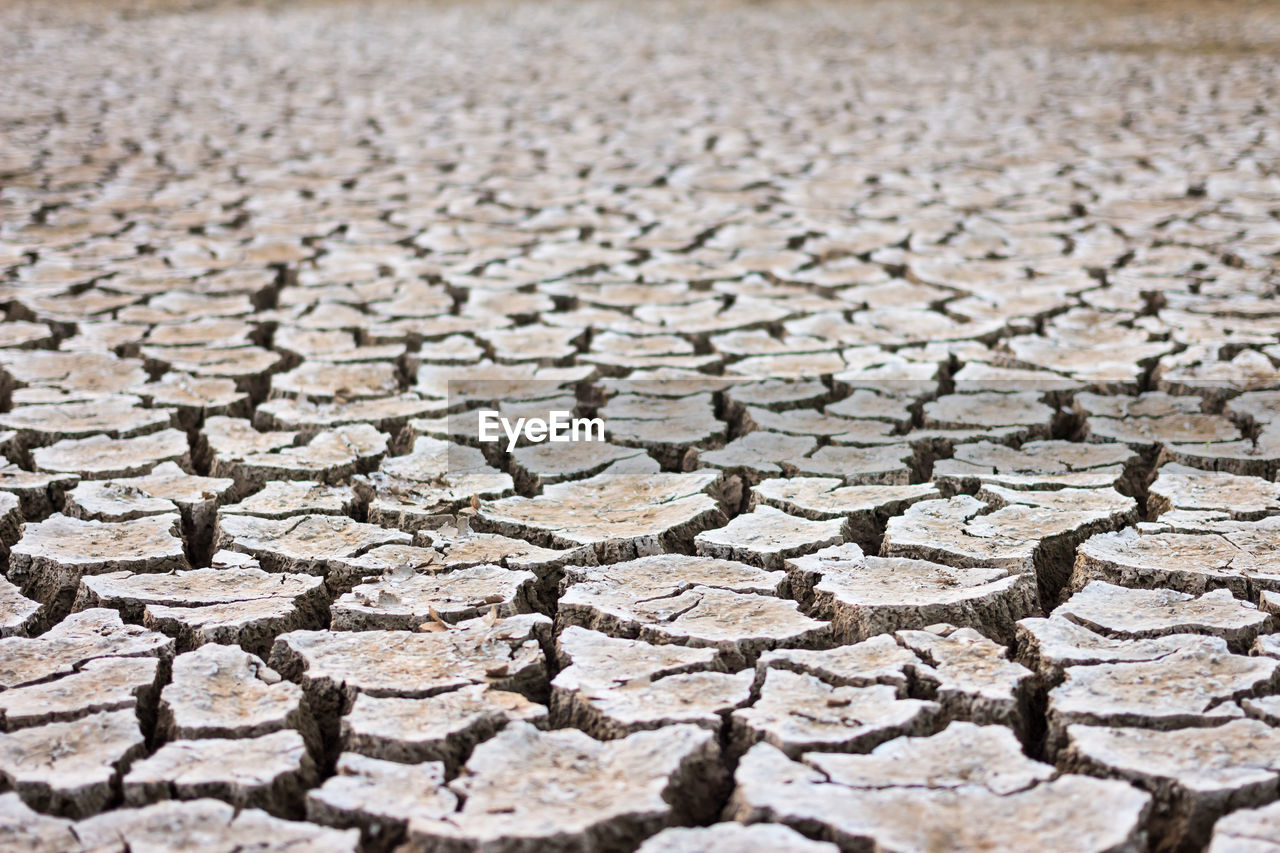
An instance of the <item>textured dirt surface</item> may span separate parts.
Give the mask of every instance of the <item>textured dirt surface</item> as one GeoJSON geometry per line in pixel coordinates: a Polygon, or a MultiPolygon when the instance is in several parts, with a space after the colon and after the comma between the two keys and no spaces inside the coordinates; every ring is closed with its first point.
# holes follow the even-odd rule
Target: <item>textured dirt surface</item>
{"type": "Polygon", "coordinates": [[[885,0],[538,3],[13,0],[0,7],[0,841],[4,851],[443,851],[613,853],[1007,851],[1280,851],[1280,130],[1280,8],[1276,4],[885,0]],[[509,419],[601,418],[601,440],[543,443],[529,433],[482,440],[489,410],[509,419]]]}

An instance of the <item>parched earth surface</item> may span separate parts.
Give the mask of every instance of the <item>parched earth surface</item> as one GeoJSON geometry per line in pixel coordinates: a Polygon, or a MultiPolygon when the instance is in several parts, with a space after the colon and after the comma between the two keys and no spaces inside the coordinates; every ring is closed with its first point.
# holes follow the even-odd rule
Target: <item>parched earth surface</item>
{"type": "Polygon", "coordinates": [[[1216,3],[278,3],[14,3],[0,7],[0,841],[4,851],[914,851],[1280,851],[1280,136],[1280,6],[1216,3]],[[514,420],[564,412],[603,423],[603,441],[480,441],[481,410],[514,420]]]}

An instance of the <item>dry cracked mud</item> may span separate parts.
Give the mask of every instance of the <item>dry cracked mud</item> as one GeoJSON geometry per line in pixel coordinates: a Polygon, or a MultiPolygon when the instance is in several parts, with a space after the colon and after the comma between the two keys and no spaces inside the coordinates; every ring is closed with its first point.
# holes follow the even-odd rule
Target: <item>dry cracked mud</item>
{"type": "Polygon", "coordinates": [[[1279,7],[1255,2],[712,2],[124,0],[12,1],[0,9],[0,849],[37,853],[199,850],[379,853],[833,853],[1021,850],[1107,853],[1280,852],[1280,260],[1279,7]]]}

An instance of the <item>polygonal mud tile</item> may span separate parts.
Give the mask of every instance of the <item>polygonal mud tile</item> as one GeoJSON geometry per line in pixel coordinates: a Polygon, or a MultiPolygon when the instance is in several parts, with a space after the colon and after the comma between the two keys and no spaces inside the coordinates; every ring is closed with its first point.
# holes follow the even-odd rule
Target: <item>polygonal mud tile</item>
{"type": "Polygon", "coordinates": [[[112,354],[97,352],[73,352],[0,350],[0,366],[2,366],[4,383],[9,387],[42,386],[73,392],[88,392],[96,394],[122,392],[146,381],[148,377],[142,362],[136,359],[121,359],[112,354]]]}
{"type": "MultiPolygon", "coordinates": [[[[532,444],[516,448],[511,454],[511,472],[519,489],[524,493],[535,493],[551,484],[594,476],[617,463],[639,466],[651,462],[651,458],[642,449],[615,445],[604,441],[578,441],[580,442],[532,444]]],[[[643,473],[657,473],[657,462],[652,461],[652,470],[643,473]]],[[[644,469],[637,467],[637,474],[644,469]]]]}
{"type": "Polygon", "coordinates": [[[19,406],[0,416],[0,429],[15,430],[17,445],[24,449],[43,447],[65,440],[75,440],[100,435],[113,439],[130,438],[160,431],[174,425],[174,411],[167,409],[142,409],[139,397],[124,395],[105,395],[91,401],[19,406]]]}
{"type": "MultiPolygon", "coordinates": [[[[767,378],[758,380],[738,382],[725,390],[723,396],[731,420],[741,416],[747,406],[779,411],[795,408],[808,408],[819,405],[831,398],[831,392],[820,379],[799,379],[767,378]]],[[[764,333],[756,333],[752,343],[763,343],[767,346],[779,344],[776,340],[764,333]]],[[[808,340],[818,348],[831,348],[816,339],[808,340]]],[[[793,344],[798,343],[797,339],[792,339],[793,344]]],[[[864,417],[851,414],[850,417],[864,417]]]]}
{"type": "Polygon", "coordinates": [[[300,434],[294,431],[257,431],[249,420],[220,416],[207,418],[200,430],[196,455],[206,463],[213,477],[230,477],[238,462],[251,455],[272,452],[299,444],[300,434]]]}
{"type": "Polygon", "coordinates": [[[639,847],[637,853],[837,853],[839,848],[830,843],[811,840],[788,827],[774,824],[760,824],[746,825],[734,822],[724,822],[705,827],[681,828],[669,828],[652,837],[639,847]]]}
{"type": "Polygon", "coordinates": [[[220,549],[236,551],[255,557],[268,572],[297,572],[321,574],[326,571],[330,560],[355,557],[379,545],[392,544],[409,544],[412,540],[409,534],[371,524],[360,523],[346,517],[329,515],[309,515],[280,519],[265,519],[252,516],[222,515],[215,545],[220,549]]]}
{"type": "Polygon", "coordinates": [[[917,466],[917,451],[911,444],[894,443],[868,447],[824,445],[808,456],[791,458],[782,462],[783,467],[793,469],[803,476],[840,478],[846,485],[906,485],[911,483],[917,466]]]}
{"type": "Polygon", "coordinates": [[[1162,446],[1180,443],[1202,444],[1235,441],[1242,437],[1239,429],[1228,417],[1201,412],[1200,399],[1195,397],[1172,397],[1156,391],[1133,398],[1117,398],[1088,394],[1079,396],[1075,402],[1075,411],[1086,416],[1081,437],[1086,441],[1123,443],[1138,451],[1149,451],[1162,446]]]}
{"type": "Polygon", "coordinates": [[[1021,736],[1026,735],[1030,719],[1031,692],[1035,685],[1034,673],[1020,664],[1009,660],[1007,649],[969,628],[940,625],[917,631],[898,631],[895,636],[902,645],[916,654],[925,664],[911,667],[921,696],[938,701],[948,719],[969,721],[981,724],[998,724],[1011,727],[1021,736]]]}
{"type": "Polygon", "coordinates": [[[405,428],[411,419],[444,415],[444,407],[441,401],[421,399],[415,395],[406,394],[397,396],[346,400],[314,400],[286,397],[268,400],[257,406],[253,413],[254,426],[263,431],[296,431],[304,438],[345,425],[368,424],[385,434],[396,436],[405,428]]]}
{"type": "Polygon", "coordinates": [[[1280,468],[1280,424],[1271,423],[1262,428],[1255,437],[1234,441],[1170,444],[1163,447],[1157,461],[1158,466],[1170,462],[1210,471],[1220,471],[1241,476],[1251,476],[1274,481],[1280,468]]]}
{"type": "Polygon", "coordinates": [[[165,661],[173,656],[174,642],[169,638],[136,625],[125,625],[116,611],[99,608],[71,614],[39,637],[11,637],[0,639],[0,688],[10,689],[47,680],[81,670],[91,660],[108,657],[155,657],[165,661]]]}
{"type": "Polygon", "coordinates": [[[750,670],[730,674],[718,671],[713,649],[650,644],[642,641],[615,638],[573,625],[562,631],[556,642],[561,669],[551,684],[551,717],[558,725],[576,727],[599,739],[613,739],[638,731],[689,722],[718,732],[725,714],[749,701],[754,675],[750,670]]]}
{"type": "Polygon", "coordinates": [[[189,447],[186,434],[176,429],[166,429],[132,438],[113,439],[101,434],[82,439],[66,439],[33,451],[32,458],[37,471],[60,474],[74,474],[89,480],[139,476],[148,473],[163,462],[174,462],[185,470],[190,469],[189,447]]]}
{"type": "Polygon", "coordinates": [[[550,485],[536,498],[513,497],[482,504],[476,519],[492,532],[525,539],[546,547],[568,548],[591,545],[600,559],[613,561],[679,549],[690,544],[698,532],[722,525],[725,520],[718,503],[721,474],[711,469],[682,474],[616,475],[606,472],[588,479],[550,485]]]}
{"type": "Polygon", "coordinates": [[[1164,849],[1201,849],[1209,839],[1214,822],[1228,810],[1270,803],[1280,777],[1280,760],[1276,759],[1280,733],[1259,721],[1236,720],[1211,728],[1196,728],[1155,731],[1148,729],[1072,725],[1067,728],[1068,745],[1059,755],[1059,765],[1065,770],[1128,781],[1151,793],[1157,804],[1151,827],[1152,839],[1164,849]]]}
{"type": "Polygon", "coordinates": [[[1151,341],[1145,332],[1116,326],[1113,321],[1110,329],[1104,333],[1098,329],[1062,330],[1067,333],[1053,336],[1027,335],[1007,339],[1001,347],[1010,353],[1008,364],[1057,371],[1090,384],[1093,388],[1110,393],[1135,393],[1144,370],[1143,363],[1155,360],[1174,346],[1167,342],[1151,341]]]}
{"type": "Polygon", "coordinates": [[[881,633],[945,623],[971,627],[1006,641],[1013,637],[1015,621],[1035,613],[1039,606],[1034,577],[1026,573],[1010,573],[1002,568],[955,568],[931,562],[897,557],[867,557],[854,545],[827,548],[810,555],[786,561],[794,593],[801,601],[811,602],[811,614],[819,618],[831,620],[834,634],[843,642],[857,642],[881,633]]]}
{"type": "Polygon", "coordinates": [[[904,485],[868,485],[846,486],[841,479],[822,477],[793,477],[786,479],[767,479],[752,488],[751,501],[753,506],[766,505],[775,507],[795,516],[816,520],[845,519],[848,538],[865,549],[877,541],[887,519],[898,514],[917,501],[935,499],[942,495],[930,484],[904,485]]]}
{"type": "Polygon", "coordinates": [[[322,579],[310,575],[263,572],[250,557],[219,551],[211,568],[158,574],[111,573],[83,578],[73,608],[112,607],[129,619],[174,637],[183,651],[208,643],[236,644],[261,655],[268,654],[275,636],[286,631],[319,626],[323,621],[329,595],[322,579]]]}
{"type": "Polygon", "coordinates": [[[477,338],[486,344],[498,363],[536,362],[545,365],[565,364],[578,350],[576,343],[582,336],[582,331],[532,324],[515,328],[486,330],[478,333],[477,338]]]}
{"type": "Polygon", "coordinates": [[[695,394],[683,397],[666,397],[643,394],[619,394],[598,410],[598,416],[603,420],[605,437],[615,444],[643,449],[667,469],[683,470],[692,466],[689,461],[697,455],[691,448],[721,448],[727,439],[727,424],[715,417],[711,394],[695,394]]]}
{"type": "Polygon", "coordinates": [[[548,719],[547,708],[517,693],[489,688],[481,683],[421,698],[378,697],[363,693],[357,696],[350,711],[341,721],[342,748],[348,752],[406,764],[440,761],[452,775],[465,761],[476,744],[487,740],[511,722],[526,722],[543,727],[548,719]]]}
{"type": "Polygon", "coordinates": [[[894,425],[880,420],[861,420],[837,416],[810,409],[790,409],[778,411],[748,405],[742,413],[741,429],[748,432],[764,431],[797,437],[820,439],[837,444],[854,446],[886,444],[894,442],[894,425]]]}
{"type": "Polygon", "coordinates": [[[879,685],[888,685],[894,688],[896,697],[903,698],[907,696],[910,671],[925,666],[915,654],[902,646],[890,635],[879,635],[863,642],[820,650],[782,649],[765,652],[756,662],[757,681],[761,681],[767,669],[779,669],[814,676],[831,685],[859,687],[879,685]]]}
{"type": "Polygon", "coordinates": [[[1149,487],[1148,514],[1154,519],[1175,510],[1222,513],[1221,517],[1242,520],[1253,520],[1280,513],[1280,484],[1253,477],[1245,477],[1218,471],[1204,471],[1173,463],[1161,467],[1155,480],[1149,487]]]}
{"type": "Polygon", "coordinates": [[[6,732],[52,722],[64,722],[100,712],[135,709],[141,716],[151,716],[162,670],[160,660],[152,657],[108,657],[88,661],[76,672],[54,680],[13,688],[0,693],[0,722],[6,732]]]}
{"type": "Polygon", "coordinates": [[[659,644],[669,643],[716,649],[727,665],[746,666],[763,650],[780,647],[816,648],[830,644],[830,625],[802,615],[795,601],[775,597],[785,583],[785,575],[725,560],[672,554],[661,555],[595,568],[569,569],[566,576],[567,589],[559,600],[558,619],[562,625],[577,625],[614,636],[639,639],[659,644]]]}
{"type": "Polygon", "coordinates": [[[725,366],[725,376],[743,376],[762,379],[799,379],[804,377],[830,375],[842,371],[847,364],[836,352],[814,352],[810,353],[782,353],[749,357],[734,361],[725,366]]]}
{"type": "MultiPolygon", "coordinates": [[[[927,775],[907,785],[884,787],[877,781],[870,787],[850,784],[793,760],[767,744],[758,744],[742,758],[735,773],[736,786],[725,815],[744,822],[770,821],[821,834],[845,849],[928,849],[941,842],[949,849],[969,851],[1026,847],[1049,851],[1110,851],[1143,849],[1150,797],[1124,783],[1069,775],[1008,791],[1001,775],[982,768],[978,784],[958,784],[957,774],[944,773],[936,785],[927,775]],[[1104,800],[1109,807],[1101,814],[1088,807],[1104,800]]],[[[822,761],[844,760],[846,756],[827,755],[822,761]]]]}
{"type": "Polygon", "coordinates": [[[7,349],[47,349],[45,345],[54,343],[54,334],[50,326],[43,323],[30,322],[18,320],[10,320],[4,324],[3,342],[0,346],[7,349]]]}
{"type": "Polygon", "coordinates": [[[572,729],[541,733],[530,725],[516,722],[476,749],[460,776],[447,786],[461,797],[458,811],[437,819],[410,819],[406,851],[433,849],[461,850],[496,844],[533,846],[550,851],[599,848],[606,844],[632,845],[670,825],[712,817],[723,771],[718,768],[719,753],[713,733],[694,726],[670,726],[651,732],[639,732],[622,739],[600,742],[572,729]],[[567,795],[591,790],[591,797],[567,795]]]}
{"type": "Polygon", "coordinates": [[[452,567],[444,564],[440,552],[433,548],[402,544],[378,545],[354,557],[338,557],[329,559],[326,584],[334,593],[342,593],[367,580],[380,578],[388,574],[406,575],[418,571],[440,571],[452,567]]]}
{"type": "Polygon", "coordinates": [[[1218,820],[1214,825],[1208,853],[1274,853],[1280,849],[1280,803],[1274,803],[1262,807],[1235,811],[1218,820]]]}
{"type": "Polygon", "coordinates": [[[1237,420],[1256,425],[1267,425],[1280,422],[1280,391],[1255,391],[1242,394],[1229,400],[1224,407],[1224,413],[1237,420]]]}
{"type": "Polygon", "coordinates": [[[1235,599],[1227,589],[1218,589],[1198,597],[1168,589],[1142,590],[1116,586],[1102,581],[1092,581],[1055,610],[1052,615],[1076,622],[1100,634],[1121,638],[1148,638],[1177,633],[1193,633],[1224,638],[1234,652],[1245,652],[1269,622],[1268,616],[1254,605],[1235,599]]]}
{"type": "Polygon", "coordinates": [[[51,723],[0,735],[0,778],[30,806],[40,811],[76,818],[98,813],[110,805],[119,773],[144,752],[144,741],[135,711],[128,709],[92,714],[72,721],[51,723]]]}
{"type": "Polygon", "coordinates": [[[80,520],[57,514],[42,522],[24,525],[22,539],[11,549],[9,577],[37,600],[47,604],[68,605],[82,576],[125,570],[146,573],[164,572],[188,568],[177,513],[113,523],[80,520]]]}
{"type": "Polygon", "coordinates": [[[758,430],[734,439],[720,449],[699,451],[697,455],[697,466],[704,468],[715,468],[740,477],[749,485],[753,485],[768,477],[777,477],[792,469],[787,460],[806,456],[816,449],[817,443],[814,438],[758,430]]]}
{"type": "Polygon", "coordinates": [[[1051,686],[1060,683],[1065,667],[1109,663],[1155,661],[1179,651],[1201,650],[1226,654],[1229,650],[1224,639],[1193,634],[1170,634],[1147,639],[1127,639],[1105,636],[1061,616],[1019,620],[1016,647],[1016,660],[1041,675],[1042,679],[1051,686]]]}
{"type": "Polygon", "coordinates": [[[117,844],[128,850],[177,850],[197,848],[212,853],[234,853],[262,845],[265,839],[277,849],[304,849],[311,853],[356,853],[361,838],[356,830],[340,830],[276,818],[259,809],[239,809],[219,800],[203,798],[189,801],[168,801],[138,808],[117,809],[77,823],[74,828],[77,836],[89,850],[110,849],[110,845],[117,844]]]}
{"type": "MultiPolygon", "coordinates": [[[[514,401],[544,398],[571,388],[573,384],[594,377],[595,369],[589,366],[567,368],[549,367],[539,368],[529,364],[507,365],[496,365],[486,359],[473,365],[459,366],[422,365],[419,369],[413,390],[425,398],[447,400],[455,406],[465,401],[514,401]]],[[[491,319],[483,328],[493,328],[491,319]]]]}
{"type": "Polygon", "coordinates": [[[1280,385],[1280,371],[1268,357],[1257,350],[1243,349],[1232,357],[1228,357],[1211,344],[1190,346],[1181,352],[1163,356],[1153,373],[1157,389],[1174,394],[1197,394],[1214,401],[1240,392],[1273,389],[1280,385]]]}
{"type": "Polygon", "coordinates": [[[219,514],[249,515],[264,518],[277,519],[303,515],[351,515],[355,507],[356,495],[349,485],[332,485],[306,480],[272,480],[265,483],[264,487],[235,503],[219,507],[219,514]]]}
{"type": "Polygon", "coordinates": [[[1221,533],[1194,533],[1160,532],[1145,535],[1132,528],[1093,536],[1078,547],[1070,585],[1073,590],[1082,589],[1093,580],[1140,588],[1166,588],[1195,595],[1224,587],[1239,599],[1254,600],[1262,590],[1280,591],[1280,573],[1274,570],[1274,553],[1280,546],[1280,525],[1242,524],[1221,533]]]}
{"type": "Polygon", "coordinates": [[[352,753],[344,753],[338,758],[335,775],[306,795],[307,820],[327,826],[358,828],[371,845],[386,849],[402,840],[408,821],[412,819],[431,820],[445,819],[457,810],[457,796],[445,786],[445,769],[442,763],[407,764],[391,762],[352,753]]]}
{"type": "Polygon", "coordinates": [[[924,404],[922,425],[926,429],[986,429],[1012,426],[1022,428],[1030,439],[1046,439],[1051,435],[1056,410],[1042,402],[1043,393],[1036,391],[1015,391],[1010,393],[986,392],[944,395],[924,404]]]}
{"type": "Polygon", "coordinates": [[[826,775],[831,782],[857,788],[915,787],[924,786],[935,789],[980,785],[997,794],[1013,793],[1056,776],[1055,768],[1024,756],[1021,744],[1008,728],[996,725],[977,725],[965,722],[952,722],[939,733],[923,737],[901,737],[882,744],[866,755],[813,753],[804,756],[803,761],[826,775]]]}
{"type": "Polygon", "coordinates": [[[151,297],[146,304],[123,309],[117,316],[124,322],[154,324],[195,320],[213,316],[244,316],[253,312],[253,306],[247,294],[216,294],[194,293],[176,289],[151,297]]]}
{"type": "MultiPolygon", "coordinates": [[[[438,527],[418,531],[414,540],[438,555],[438,562],[445,569],[463,568],[489,563],[500,565],[515,571],[532,571],[538,576],[542,594],[549,592],[553,598],[563,568],[570,565],[581,566],[595,565],[597,561],[594,548],[588,545],[564,549],[544,548],[519,539],[488,533],[475,533],[470,528],[471,518],[464,514],[460,514],[451,521],[438,527]]],[[[392,546],[386,546],[383,550],[376,549],[371,555],[387,554],[392,546]]]]}
{"type": "Polygon", "coordinates": [[[206,317],[192,320],[179,324],[166,324],[153,327],[145,336],[145,343],[154,346],[185,346],[201,344],[231,346],[248,344],[254,330],[252,325],[241,319],[226,317],[206,317]]]}
{"type": "Polygon", "coordinates": [[[1138,454],[1124,447],[1100,444],[1082,444],[1063,441],[1031,441],[1016,449],[1005,445],[982,441],[956,446],[954,457],[936,461],[932,473],[934,484],[948,493],[961,492],[973,493],[986,484],[1018,489],[1095,488],[1114,488],[1124,483],[1127,469],[1138,462],[1138,454]]]}
{"type": "Polygon", "coordinates": [[[387,452],[389,438],[367,423],[341,426],[318,433],[306,444],[265,452],[249,453],[223,470],[234,479],[240,493],[259,490],[270,480],[297,480],[335,483],[346,480],[355,474],[370,471],[387,452]]]}
{"type": "MultiPolygon", "coordinates": [[[[82,845],[74,831],[72,822],[66,819],[49,817],[33,810],[24,803],[18,794],[11,792],[0,795],[0,844],[4,849],[25,851],[25,853],[80,853],[89,849],[82,845]]],[[[115,853],[121,848],[101,847],[102,853],[115,853]]]]}
{"type": "Polygon", "coordinates": [[[28,636],[38,625],[41,617],[42,605],[23,596],[18,588],[8,581],[0,577],[0,638],[12,636],[28,636]]]}
{"type": "Polygon", "coordinates": [[[1050,692],[1047,710],[1050,746],[1056,748],[1065,743],[1066,729],[1071,724],[1126,726],[1161,729],[1216,726],[1245,716],[1237,702],[1246,698],[1275,693],[1280,687],[1280,661],[1264,657],[1248,657],[1200,649],[1182,650],[1151,661],[1112,663],[1066,668],[1064,682],[1050,692]]]}
{"type": "Polygon", "coordinates": [[[303,790],[316,782],[317,773],[300,734],[292,730],[282,730],[255,737],[178,740],[167,743],[150,756],[134,763],[121,782],[125,805],[138,806],[166,799],[190,800],[210,796],[227,801],[239,808],[260,808],[280,816],[298,813],[303,790]]]}
{"type": "Polygon", "coordinates": [[[455,364],[476,364],[484,355],[484,348],[463,334],[452,334],[437,341],[424,341],[407,362],[414,374],[422,365],[455,364]]]}
{"type": "Polygon", "coordinates": [[[302,684],[320,717],[337,708],[349,708],[357,693],[379,697],[427,697],[476,683],[535,696],[546,691],[547,668],[540,644],[550,628],[550,620],[540,615],[523,615],[493,622],[486,619],[471,620],[446,629],[419,633],[404,631],[296,631],[278,637],[270,659],[271,667],[293,681],[302,684]]]}
{"type": "Polygon", "coordinates": [[[897,698],[895,689],[888,685],[860,687],[834,686],[814,676],[776,668],[766,670],[759,697],[750,706],[731,712],[732,740],[735,751],[740,753],[759,742],[769,743],[793,757],[812,751],[865,752],[888,740],[907,734],[922,734],[934,730],[940,708],[933,702],[897,698]]]}
{"type": "Polygon", "coordinates": [[[687,304],[677,313],[670,312],[664,305],[643,305],[635,311],[635,318],[686,335],[705,335],[734,330],[743,330],[776,322],[788,316],[789,311],[766,300],[755,299],[744,296],[727,305],[721,299],[711,298],[687,304]]]}
{"type": "Polygon", "coordinates": [[[838,544],[843,541],[844,523],[838,519],[818,521],[795,517],[770,506],[757,506],[752,512],[736,516],[725,527],[704,531],[695,537],[694,542],[698,555],[740,561],[770,569],[782,569],[787,558],[792,558],[838,544]]]}
{"type": "Polygon", "coordinates": [[[392,361],[404,355],[407,348],[402,344],[385,344],[366,346],[359,345],[354,333],[342,330],[305,329],[292,326],[282,326],[276,329],[272,337],[272,347],[300,359],[339,364],[392,361]]]}
{"type": "Polygon", "coordinates": [[[1123,422],[1139,418],[1161,418],[1173,415],[1190,415],[1203,413],[1203,400],[1197,396],[1177,396],[1158,391],[1141,393],[1135,396],[1121,395],[1106,395],[1087,392],[1074,395],[1071,408],[1082,418],[1101,417],[1123,422]]]}
{"type": "Polygon", "coordinates": [[[151,496],[139,489],[120,480],[92,480],[83,482],[67,493],[63,512],[69,517],[78,519],[117,523],[155,515],[178,512],[178,508],[172,501],[151,496]]]}
{"type": "Polygon", "coordinates": [[[358,585],[332,604],[330,627],[335,630],[413,630],[424,623],[436,620],[452,623],[492,613],[501,618],[533,611],[535,597],[533,589],[537,577],[531,572],[514,572],[491,564],[442,573],[391,572],[378,579],[358,585]]]}
{"type": "MultiPolygon", "coordinates": [[[[665,367],[682,367],[696,369],[719,360],[715,356],[695,355],[693,344],[684,338],[674,335],[630,336],[607,331],[591,336],[590,351],[579,356],[579,362],[597,365],[607,375],[625,375],[632,370],[665,367]]],[[[653,289],[647,286],[645,290],[653,289]]]]}
{"type": "Polygon", "coordinates": [[[452,512],[476,500],[501,497],[512,493],[515,487],[511,476],[489,466],[480,451],[432,438],[423,437],[416,439],[411,454],[386,458],[378,470],[364,478],[357,487],[369,504],[369,520],[374,523],[413,532],[425,526],[433,516],[452,512]]]}
{"type": "Polygon", "coordinates": [[[1085,489],[1067,488],[1045,492],[1019,491],[990,485],[975,496],[961,495],[942,501],[922,501],[911,506],[900,516],[888,522],[881,550],[882,555],[924,559],[956,566],[988,566],[1037,575],[1042,599],[1051,601],[1069,577],[1074,546],[1095,533],[1116,529],[1135,518],[1137,502],[1110,489],[1085,489]]]}
{"type": "Polygon", "coordinates": [[[271,377],[271,396],[320,401],[333,402],[392,396],[400,391],[397,366],[388,361],[350,364],[335,364],[316,360],[307,362],[287,372],[271,377]]]}
{"type": "Polygon", "coordinates": [[[156,731],[165,741],[204,738],[224,738],[243,739],[285,730],[296,730],[315,748],[318,734],[300,687],[284,680],[258,657],[231,646],[211,644],[176,657],[173,662],[171,682],[161,692],[156,731]]]}
{"type": "Polygon", "coordinates": [[[244,417],[251,413],[251,399],[248,393],[239,389],[234,380],[225,378],[199,377],[171,371],[156,381],[131,388],[131,392],[141,397],[151,408],[168,408],[176,411],[178,425],[189,431],[199,426],[206,418],[214,416],[244,417]]]}
{"type": "MultiPolygon", "coordinates": [[[[1088,387],[1088,382],[1068,378],[1059,373],[1043,370],[1002,367],[979,361],[969,361],[951,376],[953,386],[956,393],[1038,391],[1049,401],[1068,399],[1088,387]]],[[[989,352],[982,352],[985,357],[989,352]]]]}
{"type": "Polygon", "coordinates": [[[18,499],[21,517],[32,520],[46,517],[62,504],[63,494],[81,481],[78,475],[26,471],[0,456],[0,492],[11,494],[18,499]]]}
{"type": "Polygon", "coordinates": [[[1114,418],[1091,416],[1087,419],[1082,438],[1096,442],[1117,442],[1139,451],[1148,451],[1162,446],[1183,443],[1211,444],[1236,441],[1243,438],[1239,428],[1225,416],[1198,413],[1172,413],[1154,417],[1114,418]]]}
{"type": "Polygon", "coordinates": [[[203,530],[213,523],[217,506],[229,498],[235,486],[234,482],[227,478],[198,476],[185,471],[173,462],[165,462],[158,465],[148,474],[134,478],[110,480],[112,484],[134,489],[151,498],[171,501],[181,511],[184,520],[197,539],[204,535],[203,530]]]}
{"type": "Polygon", "coordinates": [[[850,395],[824,407],[827,414],[856,419],[869,419],[887,421],[899,431],[904,431],[910,427],[913,421],[912,408],[914,402],[910,396],[887,393],[882,394],[868,388],[860,388],[853,391],[850,395]]]}

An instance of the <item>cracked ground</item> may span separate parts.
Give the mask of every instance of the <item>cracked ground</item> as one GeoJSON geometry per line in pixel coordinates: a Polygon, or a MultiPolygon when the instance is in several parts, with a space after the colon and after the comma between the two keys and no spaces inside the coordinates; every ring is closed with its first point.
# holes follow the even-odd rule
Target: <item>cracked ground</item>
{"type": "Polygon", "coordinates": [[[1280,5],[1239,3],[963,2],[204,3],[11,0],[0,11],[0,848],[6,851],[635,851],[644,853],[898,851],[1280,851],[1280,92],[1280,5]],[[484,410],[515,420],[564,411],[604,422],[603,442],[479,441],[484,410]]]}

